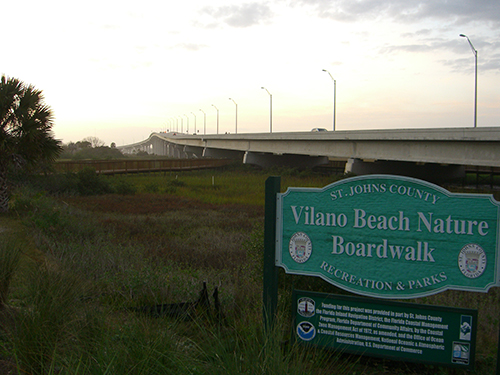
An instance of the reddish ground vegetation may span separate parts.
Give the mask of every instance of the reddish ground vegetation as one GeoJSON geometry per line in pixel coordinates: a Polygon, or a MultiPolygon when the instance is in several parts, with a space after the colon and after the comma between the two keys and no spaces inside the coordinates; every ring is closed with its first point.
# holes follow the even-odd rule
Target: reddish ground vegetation
{"type": "Polygon", "coordinates": [[[234,212],[239,212],[243,210],[251,217],[263,216],[264,207],[256,206],[228,205],[212,204],[204,203],[197,200],[165,194],[151,194],[127,195],[107,194],[109,195],[91,196],[81,196],[65,198],[65,202],[83,209],[96,212],[111,213],[144,215],[151,214],[161,214],[169,211],[194,209],[199,210],[208,210],[234,212]]]}

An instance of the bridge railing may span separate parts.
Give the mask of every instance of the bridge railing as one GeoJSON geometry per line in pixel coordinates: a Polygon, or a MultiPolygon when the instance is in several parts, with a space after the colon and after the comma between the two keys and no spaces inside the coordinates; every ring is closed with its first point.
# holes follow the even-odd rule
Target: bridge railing
{"type": "Polygon", "coordinates": [[[187,170],[222,167],[231,163],[231,161],[226,159],[163,159],[159,160],[155,159],[146,159],[144,160],[96,160],[74,161],[56,161],[55,166],[56,172],[63,173],[76,172],[88,168],[94,169],[98,174],[109,174],[132,173],[148,172],[178,170],[187,170]]]}

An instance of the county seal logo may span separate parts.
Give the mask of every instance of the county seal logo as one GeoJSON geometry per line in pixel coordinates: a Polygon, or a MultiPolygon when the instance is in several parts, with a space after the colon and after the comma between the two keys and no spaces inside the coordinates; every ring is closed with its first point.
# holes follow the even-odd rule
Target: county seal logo
{"type": "Polygon", "coordinates": [[[479,245],[475,244],[468,244],[462,248],[459,254],[458,259],[458,265],[463,275],[471,279],[476,278],[482,275],[486,267],[487,261],[485,252],[479,245]]]}
{"type": "Polygon", "coordinates": [[[315,301],[312,299],[307,297],[303,297],[298,299],[297,310],[300,315],[304,317],[310,317],[315,315],[315,301]]]}
{"type": "Polygon", "coordinates": [[[299,263],[303,263],[307,261],[311,255],[312,251],[312,244],[310,239],[306,233],[302,232],[296,232],[291,238],[289,244],[289,251],[290,255],[295,262],[299,263]]]}

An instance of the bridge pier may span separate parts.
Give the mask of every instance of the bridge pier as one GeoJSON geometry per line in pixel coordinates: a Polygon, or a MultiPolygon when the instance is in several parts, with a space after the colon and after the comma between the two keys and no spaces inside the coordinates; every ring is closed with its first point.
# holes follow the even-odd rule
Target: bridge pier
{"type": "Polygon", "coordinates": [[[357,175],[376,174],[386,174],[401,175],[420,179],[435,183],[457,179],[465,178],[465,166],[461,165],[450,165],[430,163],[420,163],[397,161],[386,161],[382,160],[370,161],[366,161],[351,158],[346,162],[345,173],[351,172],[357,175]]]}
{"type": "Polygon", "coordinates": [[[190,146],[186,145],[188,146],[184,146],[184,151],[188,157],[200,158],[203,157],[203,153],[204,149],[202,147],[190,146]]]}

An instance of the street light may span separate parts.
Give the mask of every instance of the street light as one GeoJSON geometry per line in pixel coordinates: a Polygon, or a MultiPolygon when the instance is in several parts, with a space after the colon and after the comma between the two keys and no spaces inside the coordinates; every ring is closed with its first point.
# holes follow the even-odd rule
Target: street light
{"type": "Polygon", "coordinates": [[[216,109],[217,113],[217,134],[219,134],[219,110],[216,106],[212,104],[212,106],[216,109]]]}
{"type": "Polygon", "coordinates": [[[194,118],[194,134],[196,134],[196,114],[193,112],[190,113],[193,114],[194,118]]]}
{"type": "Polygon", "coordinates": [[[231,98],[228,99],[230,100],[234,103],[236,107],[235,122],[235,132],[237,135],[237,130],[238,114],[238,104],[231,98]]]}
{"type": "Polygon", "coordinates": [[[465,37],[467,40],[471,48],[475,58],[475,87],[474,108],[474,127],[478,126],[477,125],[477,55],[477,51],[472,44],[470,40],[467,35],[462,34],[458,35],[461,37],[465,37]]]}
{"type": "Polygon", "coordinates": [[[204,114],[204,134],[206,134],[206,114],[202,109],[198,109],[204,114]]]}
{"type": "Polygon", "coordinates": [[[189,133],[189,118],[185,113],[184,115],[187,119],[187,125],[186,132],[189,133]]]}
{"type": "Polygon", "coordinates": [[[327,72],[333,81],[334,83],[334,98],[333,115],[333,131],[337,130],[336,129],[336,81],[328,70],[324,69],[323,68],[323,72],[327,72]]]}
{"type": "Polygon", "coordinates": [[[181,135],[183,132],[183,120],[182,116],[179,116],[179,117],[181,121],[181,135]]]}
{"type": "Polygon", "coordinates": [[[265,87],[261,87],[261,89],[263,89],[269,94],[270,98],[270,133],[272,133],[272,95],[265,87]]]}

